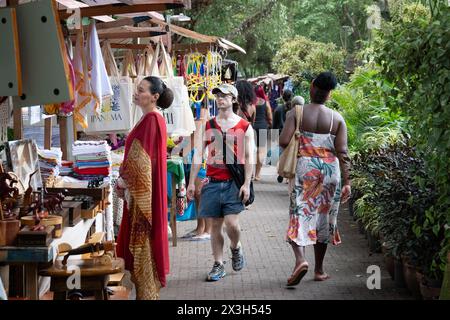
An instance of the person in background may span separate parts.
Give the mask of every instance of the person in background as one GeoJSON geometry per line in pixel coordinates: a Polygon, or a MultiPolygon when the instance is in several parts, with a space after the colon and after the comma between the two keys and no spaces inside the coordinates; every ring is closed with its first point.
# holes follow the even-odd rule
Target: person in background
{"type": "Polygon", "coordinates": [[[263,86],[259,85],[255,87],[256,101],[256,112],[254,126],[256,138],[257,154],[256,163],[256,167],[254,180],[258,181],[261,179],[260,175],[261,171],[267,152],[268,131],[272,126],[272,111],[266,95],[265,95],[263,86]]]}
{"type": "MultiPolygon", "coordinates": [[[[305,254],[305,246],[314,245],[315,261],[314,281],[326,281],[330,276],[323,270],[323,263],[328,243],[335,245],[341,243],[337,225],[337,216],[340,203],[344,203],[349,199],[351,192],[349,171],[350,165],[347,143],[347,128],[344,119],[338,112],[328,108],[324,105],[337,85],[337,80],[331,72],[322,72],[312,82],[310,88],[311,103],[304,106],[301,114],[299,144],[296,171],[293,190],[290,196],[290,220],[286,238],[291,245],[295,256],[295,267],[287,282],[289,286],[297,285],[308,271],[308,265],[305,254]],[[341,189],[341,177],[344,182],[341,189]]],[[[287,115],[286,122],[280,137],[280,147],[287,147],[296,129],[296,114],[292,111],[287,115]]]]}
{"type": "Polygon", "coordinates": [[[117,195],[124,200],[123,216],[117,240],[117,255],[125,260],[125,269],[131,272],[131,279],[136,287],[136,300],[152,300],[159,299],[160,288],[166,286],[166,276],[169,272],[168,227],[167,178],[167,130],[165,120],[159,108],[164,109],[170,107],[174,98],[173,93],[160,78],[151,76],[143,79],[138,86],[137,91],[134,95],[134,102],[143,110],[143,116],[128,135],[126,142],[124,159],[120,169],[120,175],[115,186],[117,195]]]}
{"type": "Polygon", "coordinates": [[[256,108],[255,104],[256,100],[256,97],[253,86],[249,81],[241,80],[236,82],[236,88],[238,91],[238,104],[236,109],[234,112],[247,121],[253,125],[255,120],[256,112],[256,108]]]}
{"type": "MultiPolygon", "coordinates": [[[[281,105],[275,110],[273,124],[273,129],[278,129],[280,134],[282,130],[283,129],[286,118],[287,113],[293,108],[293,93],[292,91],[287,89],[283,91],[283,99],[285,103],[281,105]]],[[[278,183],[282,183],[284,179],[280,176],[278,176],[277,179],[278,183]]],[[[302,105],[304,104],[304,100],[302,101],[298,101],[297,99],[296,104],[302,105]]],[[[299,96],[295,98],[299,98],[303,99],[303,98],[299,96]]],[[[281,147],[280,149],[280,155],[281,153],[281,147]]]]}
{"type": "Polygon", "coordinates": [[[279,92],[278,91],[278,85],[277,85],[272,82],[271,83],[269,86],[269,91],[268,95],[271,108],[272,112],[276,112],[274,111],[278,108],[278,104],[277,100],[280,96],[279,92]]]}
{"type": "Polygon", "coordinates": [[[281,130],[282,131],[286,117],[287,112],[292,109],[292,104],[293,94],[291,90],[285,90],[283,93],[283,98],[284,104],[277,107],[274,113],[273,122],[273,129],[278,129],[281,134],[281,130]]]}
{"type": "MultiPolygon", "coordinates": [[[[197,225],[195,229],[189,232],[181,238],[193,241],[201,241],[210,240],[211,236],[211,227],[212,229],[211,221],[208,219],[200,217],[199,212],[200,203],[201,197],[200,198],[202,188],[206,181],[206,166],[203,162],[195,180],[195,190],[194,197],[196,209],[197,217],[197,225]]],[[[190,173],[191,167],[192,169],[192,164],[188,165],[188,170],[186,170],[187,185],[189,185],[190,173]]],[[[191,158],[189,163],[192,163],[192,159],[195,152],[194,148],[191,153],[191,158]]]]}

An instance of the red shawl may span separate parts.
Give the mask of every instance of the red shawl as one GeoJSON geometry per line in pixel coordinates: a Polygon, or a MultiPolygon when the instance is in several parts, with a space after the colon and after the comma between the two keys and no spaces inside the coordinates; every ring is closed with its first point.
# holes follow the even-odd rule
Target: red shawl
{"type": "Polygon", "coordinates": [[[126,269],[131,271],[135,281],[139,298],[139,286],[148,291],[154,286],[146,284],[150,277],[157,276],[162,287],[166,285],[166,275],[169,271],[167,188],[167,171],[166,146],[167,142],[166,125],[163,117],[158,112],[151,112],[144,116],[141,122],[132,130],[127,138],[125,149],[124,161],[121,168],[121,175],[127,185],[130,196],[130,203],[124,205],[123,217],[117,241],[117,250],[118,256],[124,258],[126,269]]]}

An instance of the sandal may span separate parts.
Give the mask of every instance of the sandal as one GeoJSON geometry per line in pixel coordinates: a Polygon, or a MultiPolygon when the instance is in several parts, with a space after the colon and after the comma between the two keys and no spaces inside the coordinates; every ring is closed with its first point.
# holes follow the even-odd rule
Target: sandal
{"type": "Polygon", "coordinates": [[[196,229],[193,230],[187,233],[180,238],[184,239],[189,239],[195,236],[197,236],[197,234],[196,229]]]}
{"type": "Polygon", "coordinates": [[[288,280],[287,282],[287,286],[294,286],[299,284],[302,279],[306,274],[308,271],[308,263],[303,263],[297,268],[296,268],[291,276],[288,280]]]}

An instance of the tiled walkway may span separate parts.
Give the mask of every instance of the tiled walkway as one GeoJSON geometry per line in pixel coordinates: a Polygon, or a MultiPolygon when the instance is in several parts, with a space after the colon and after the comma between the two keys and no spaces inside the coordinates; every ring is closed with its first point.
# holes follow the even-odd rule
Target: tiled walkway
{"type": "MultiPolygon", "coordinates": [[[[177,247],[170,247],[171,273],[168,277],[168,285],[161,292],[161,299],[191,299],[195,300],[214,299],[364,299],[411,299],[410,295],[403,288],[398,290],[385,269],[382,254],[370,254],[364,236],[359,233],[356,224],[343,207],[338,221],[343,244],[337,247],[329,246],[325,261],[325,269],[332,277],[326,282],[313,282],[313,247],[307,248],[307,256],[310,263],[310,270],[299,286],[293,289],[286,288],[285,284],[294,267],[294,258],[291,248],[285,241],[285,233],[288,223],[288,204],[287,185],[277,183],[274,168],[264,168],[263,179],[255,184],[256,199],[251,209],[244,212],[241,218],[242,242],[247,261],[247,267],[240,272],[234,272],[231,267],[230,253],[228,248],[226,254],[228,262],[226,266],[227,276],[219,282],[213,283],[205,282],[205,276],[212,266],[213,261],[211,253],[210,241],[195,242],[179,239],[177,247]],[[366,283],[369,276],[366,269],[373,264],[381,267],[381,290],[369,290],[366,283]]],[[[195,228],[194,221],[178,222],[178,237],[195,228]]],[[[229,248],[229,241],[226,237],[225,247],[229,248]]]]}

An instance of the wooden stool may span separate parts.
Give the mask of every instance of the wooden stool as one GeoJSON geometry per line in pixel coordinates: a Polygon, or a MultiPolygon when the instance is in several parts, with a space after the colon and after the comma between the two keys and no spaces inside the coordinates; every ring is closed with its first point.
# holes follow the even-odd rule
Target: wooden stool
{"type": "MultiPolygon", "coordinates": [[[[124,261],[120,258],[113,259],[112,265],[105,266],[100,264],[98,258],[90,259],[68,260],[68,266],[75,266],[79,268],[80,272],[80,288],[75,290],[91,291],[94,292],[95,300],[108,300],[108,296],[107,287],[110,275],[123,272],[124,268],[124,261]]],[[[67,267],[63,266],[60,260],[57,260],[52,267],[41,271],[40,276],[47,276],[51,277],[51,283],[50,290],[54,292],[54,300],[66,300],[69,293],[74,290],[67,287],[67,279],[74,274],[74,270],[72,269],[67,270],[67,267]]]]}

